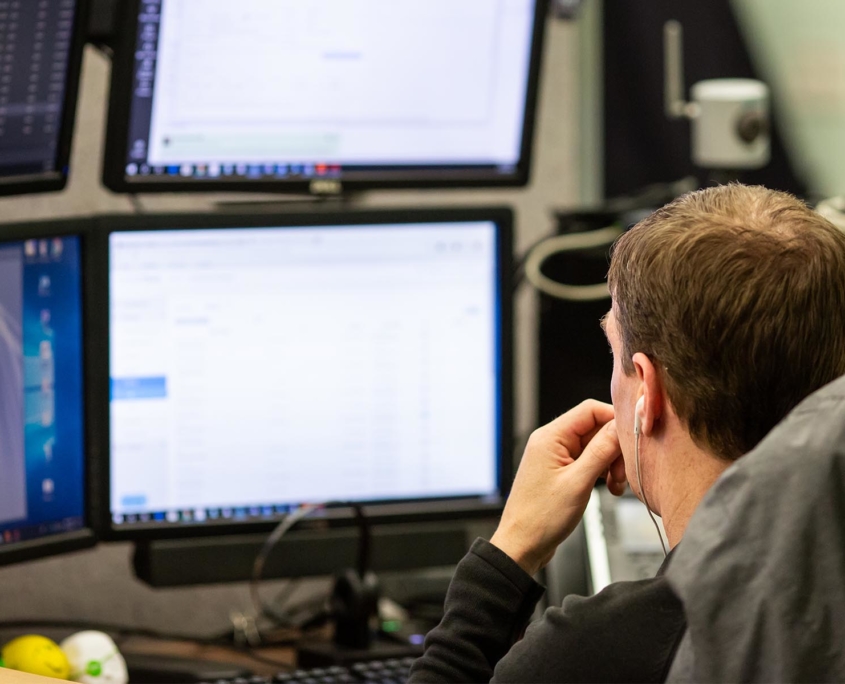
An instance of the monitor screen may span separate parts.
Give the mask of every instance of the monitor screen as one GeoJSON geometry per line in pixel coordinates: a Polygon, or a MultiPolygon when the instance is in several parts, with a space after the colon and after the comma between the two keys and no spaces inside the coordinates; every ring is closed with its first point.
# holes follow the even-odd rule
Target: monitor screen
{"type": "Polygon", "coordinates": [[[82,51],[84,3],[79,0],[0,0],[0,195],[22,192],[61,189],[66,183],[82,51]]]}
{"type": "Polygon", "coordinates": [[[383,217],[374,223],[115,231],[109,236],[110,398],[110,497],[113,529],[265,522],[280,518],[301,503],[362,502],[376,507],[404,502],[406,511],[424,512],[426,502],[499,503],[509,483],[505,473],[510,459],[507,368],[507,304],[505,244],[508,227],[490,219],[389,223],[383,217]]]}
{"type": "Polygon", "coordinates": [[[245,0],[141,0],[126,7],[126,41],[116,57],[105,184],[114,189],[132,192],[164,188],[197,190],[252,186],[260,189],[305,190],[318,188],[440,184],[525,184],[527,177],[543,15],[536,0],[245,0]]]}
{"type": "Polygon", "coordinates": [[[85,528],[85,463],[83,385],[82,310],[80,239],[74,236],[58,236],[0,243],[0,461],[3,465],[0,480],[0,563],[8,562],[7,555],[22,547],[45,544],[85,528]]]}

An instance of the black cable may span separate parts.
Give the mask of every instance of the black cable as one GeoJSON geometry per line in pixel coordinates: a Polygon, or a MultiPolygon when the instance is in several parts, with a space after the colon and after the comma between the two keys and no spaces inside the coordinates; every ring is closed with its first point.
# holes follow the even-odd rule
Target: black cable
{"type": "Polygon", "coordinates": [[[254,612],[253,618],[257,619],[263,616],[280,623],[284,623],[284,618],[280,618],[273,609],[262,601],[258,590],[259,584],[263,577],[264,569],[271,552],[281,538],[297,523],[322,506],[310,505],[304,505],[294,512],[287,515],[270,534],[261,549],[254,562],[249,584],[249,590],[254,612]]]}
{"type": "Polygon", "coordinates": [[[268,611],[272,611],[273,615],[269,616],[265,614],[265,617],[269,617],[277,621],[280,626],[288,626],[285,619],[282,619],[283,614],[287,614],[287,606],[301,584],[299,577],[288,581],[282,590],[273,598],[271,603],[267,605],[268,611]]]}

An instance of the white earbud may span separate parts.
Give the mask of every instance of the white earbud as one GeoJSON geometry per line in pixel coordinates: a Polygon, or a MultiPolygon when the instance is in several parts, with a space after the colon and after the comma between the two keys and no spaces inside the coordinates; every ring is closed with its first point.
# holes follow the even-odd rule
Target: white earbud
{"type": "Polygon", "coordinates": [[[634,435],[639,435],[641,430],[642,415],[644,408],[644,396],[641,396],[637,402],[635,406],[634,435]]]}

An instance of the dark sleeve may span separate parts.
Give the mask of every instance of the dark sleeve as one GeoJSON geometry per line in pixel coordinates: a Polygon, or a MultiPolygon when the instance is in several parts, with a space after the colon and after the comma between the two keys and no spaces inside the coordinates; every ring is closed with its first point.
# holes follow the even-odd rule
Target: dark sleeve
{"type": "Polygon", "coordinates": [[[549,608],[519,639],[543,590],[517,564],[491,544],[478,540],[458,567],[446,599],[446,612],[440,625],[427,637],[425,655],[411,668],[411,684],[430,682],[664,682],[685,628],[684,610],[665,577],[612,584],[592,597],[568,596],[560,607],[549,608]]]}
{"type": "Polygon", "coordinates": [[[426,638],[424,654],[411,668],[410,684],[442,682],[487,682],[491,680],[494,667],[522,634],[544,589],[538,584],[508,556],[490,543],[479,538],[457,567],[446,598],[444,616],[441,622],[426,638]]]}
{"type": "Polygon", "coordinates": [[[663,577],[648,580],[611,584],[598,594],[590,597],[568,596],[561,606],[547,609],[542,618],[531,625],[524,636],[499,663],[495,670],[494,682],[596,682],[655,683],[664,682],[685,628],[685,621],[682,606],[663,577]]]}

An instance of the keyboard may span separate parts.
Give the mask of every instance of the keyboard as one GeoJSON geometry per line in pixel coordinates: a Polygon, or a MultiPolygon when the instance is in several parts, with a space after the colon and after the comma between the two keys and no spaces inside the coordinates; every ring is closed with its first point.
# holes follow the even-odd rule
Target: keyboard
{"type": "Polygon", "coordinates": [[[409,676],[410,668],[416,658],[405,658],[393,660],[360,662],[347,667],[338,666],[279,673],[274,676],[255,676],[248,678],[239,678],[231,680],[219,680],[202,684],[352,684],[362,682],[369,684],[405,684],[409,676]]]}

